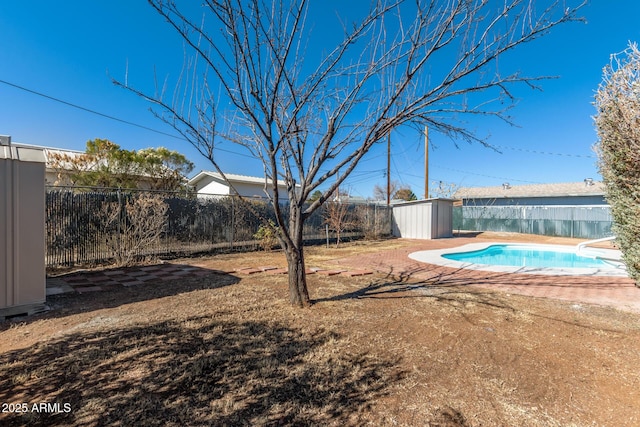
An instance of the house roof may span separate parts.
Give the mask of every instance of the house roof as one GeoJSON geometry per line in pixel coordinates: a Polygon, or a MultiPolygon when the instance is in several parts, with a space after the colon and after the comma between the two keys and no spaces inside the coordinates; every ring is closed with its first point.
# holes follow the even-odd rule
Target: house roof
{"type": "Polygon", "coordinates": [[[461,188],[455,193],[454,197],[460,199],[505,198],[548,197],[594,196],[604,196],[604,186],[602,182],[586,180],[584,182],[517,185],[512,186],[505,183],[501,186],[479,187],[465,187],[461,188]]]}
{"type": "MultiPolygon", "coordinates": [[[[226,178],[233,183],[258,184],[262,185],[266,182],[264,177],[257,177],[237,174],[225,173],[226,178]]],[[[194,186],[203,179],[207,177],[210,177],[221,182],[225,182],[220,173],[211,171],[201,171],[187,182],[189,185],[194,186]]],[[[278,180],[278,186],[286,186],[286,183],[282,180],[278,180]]]]}

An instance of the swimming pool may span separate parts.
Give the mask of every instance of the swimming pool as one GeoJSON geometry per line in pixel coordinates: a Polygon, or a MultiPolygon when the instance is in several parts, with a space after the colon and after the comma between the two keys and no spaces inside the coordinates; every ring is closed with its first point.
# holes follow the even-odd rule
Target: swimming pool
{"type": "Polygon", "coordinates": [[[474,243],[455,248],[440,250],[413,252],[409,257],[418,261],[449,267],[501,272],[510,272],[536,274],[565,275],[625,276],[626,272],[622,263],[616,260],[620,259],[620,252],[608,249],[596,249],[590,248],[585,253],[586,257],[576,252],[576,246],[526,244],[484,243],[474,243]]]}
{"type": "Polygon", "coordinates": [[[601,258],[582,256],[573,251],[543,248],[533,246],[529,246],[505,244],[495,244],[480,250],[452,253],[441,255],[447,259],[475,264],[496,265],[523,267],[573,268],[604,268],[608,266],[601,258]]]}

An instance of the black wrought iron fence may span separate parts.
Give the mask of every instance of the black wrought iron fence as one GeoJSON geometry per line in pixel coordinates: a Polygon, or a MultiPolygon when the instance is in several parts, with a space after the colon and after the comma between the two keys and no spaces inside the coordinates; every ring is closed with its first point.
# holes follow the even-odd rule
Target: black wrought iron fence
{"type": "MultiPolygon", "coordinates": [[[[46,194],[46,263],[48,268],[56,268],[114,262],[125,264],[147,257],[182,255],[207,252],[256,249],[259,243],[254,236],[265,220],[275,219],[274,211],[266,200],[256,199],[247,203],[230,196],[215,196],[200,198],[192,194],[108,189],[49,187],[46,194]]],[[[384,205],[349,205],[342,236],[352,238],[385,236],[391,233],[390,210],[384,205]]],[[[304,230],[305,240],[325,239],[327,235],[327,210],[319,209],[306,221],[304,230]]],[[[330,230],[330,238],[335,238],[335,230],[330,230]]],[[[288,206],[282,206],[286,214],[288,206]]]]}

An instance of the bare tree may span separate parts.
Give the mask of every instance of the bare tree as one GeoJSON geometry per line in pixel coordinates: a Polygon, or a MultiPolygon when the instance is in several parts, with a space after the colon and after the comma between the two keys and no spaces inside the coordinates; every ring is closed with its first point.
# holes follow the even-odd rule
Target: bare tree
{"type": "Polygon", "coordinates": [[[386,186],[382,187],[381,185],[375,184],[373,190],[373,196],[374,200],[387,200],[387,190],[390,195],[394,195],[399,187],[399,183],[396,181],[390,181],[389,190],[386,186]]]}
{"type": "Polygon", "coordinates": [[[448,182],[441,181],[435,182],[434,180],[431,184],[434,189],[433,194],[430,194],[430,197],[443,198],[454,198],[456,193],[460,187],[458,184],[448,182]]]}
{"type": "Polygon", "coordinates": [[[573,20],[585,1],[553,0],[542,6],[534,0],[489,1],[485,0],[376,0],[358,16],[344,18],[339,29],[312,20],[327,8],[327,3],[306,0],[269,2],[257,0],[204,0],[202,12],[169,0],[149,0],[150,4],[176,30],[196,56],[188,60],[172,95],[159,86],[153,95],[123,83],[119,83],[160,106],[158,114],[199,150],[224,177],[222,169],[215,155],[218,141],[233,142],[247,147],[264,164],[265,184],[272,192],[271,200],[276,213],[278,237],[288,260],[290,303],[302,307],[310,304],[306,281],[302,231],[305,220],[329,198],[375,144],[382,142],[393,129],[407,125],[429,128],[463,140],[484,142],[454,118],[469,115],[495,116],[511,122],[504,109],[515,101],[509,88],[517,83],[532,86],[541,78],[499,69],[498,58],[522,44],[542,36],[558,24],[573,20]],[[289,207],[287,215],[282,208],[277,179],[286,181],[289,207]],[[310,204],[304,203],[312,193],[328,182],[322,196],[310,204]]]}
{"type": "Polygon", "coordinates": [[[344,200],[335,200],[327,201],[325,205],[325,209],[323,213],[324,223],[332,230],[336,233],[336,247],[338,247],[341,239],[341,234],[346,230],[354,225],[354,221],[350,213],[348,198],[344,200]]]}
{"type": "Polygon", "coordinates": [[[103,227],[109,231],[106,235],[106,246],[113,252],[116,265],[123,266],[132,265],[137,258],[148,256],[144,251],[159,245],[162,233],[166,229],[168,206],[159,194],[142,194],[134,195],[123,205],[121,201],[103,204],[100,216],[103,227]]]}

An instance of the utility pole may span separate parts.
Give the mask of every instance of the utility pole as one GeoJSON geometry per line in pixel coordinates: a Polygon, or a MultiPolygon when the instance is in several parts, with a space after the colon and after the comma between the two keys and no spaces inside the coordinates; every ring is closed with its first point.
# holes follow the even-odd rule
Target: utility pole
{"type": "Polygon", "coordinates": [[[390,134],[389,132],[387,139],[387,206],[391,205],[390,204],[391,192],[390,166],[391,158],[391,149],[390,151],[391,145],[390,134]]]}
{"type": "Polygon", "coordinates": [[[429,166],[428,159],[429,143],[428,130],[428,126],[425,126],[425,187],[424,198],[427,199],[429,198],[429,166]]]}

